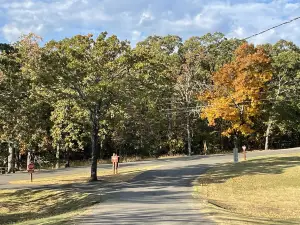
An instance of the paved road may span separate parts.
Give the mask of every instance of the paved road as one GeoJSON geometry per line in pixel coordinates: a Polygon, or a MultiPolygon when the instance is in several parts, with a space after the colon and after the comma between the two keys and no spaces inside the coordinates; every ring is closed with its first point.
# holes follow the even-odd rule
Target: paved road
{"type": "Polygon", "coordinates": [[[206,219],[204,215],[201,215],[195,204],[192,194],[191,182],[200,174],[204,172],[209,166],[202,163],[203,158],[188,158],[159,162],[165,164],[161,168],[146,172],[138,176],[129,183],[125,183],[111,187],[111,189],[106,189],[106,195],[109,194],[109,199],[103,203],[95,206],[90,214],[77,219],[75,224],[181,224],[200,224],[205,222],[205,224],[213,224],[213,222],[206,219]]]}
{"type": "MultiPolygon", "coordinates": [[[[146,172],[138,176],[129,183],[107,187],[101,190],[109,196],[108,200],[100,204],[94,206],[90,214],[75,219],[75,224],[159,224],[163,225],[170,224],[214,224],[214,222],[208,219],[206,215],[199,210],[197,200],[192,197],[192,183],[200,174],[204,172],[210,167],[217,163],[222,163],[232,161],[232,155],[217,155],[213,156],[203,156],[187,157],[168,160],[163,160],[156,162],[165,165],[161,168],[146,172]]],[[[281,151],[273,151],[253,152],[248,154],[248,157],[277,154],[291,152],[300,152],[300,148],[281,151]]]]}
{"type": "MultiPolygon", "coordinates": [[[[192,197],[192,182],[209,168],[218,163],[222,163],[232,161],[232,154],[225,155],[199,156],[157,160],[124,164],[121,166],[154,165],[162,165],[162,167],[144,173],[138,176],[131,181],[117,184],[104,184],[94,183],[87,185],[74,185],[70,188],[75,191],[92,192],[98,194],[102,194],[107,197],[105,201],[92,207],[89,214],[75,218],[73,222],[76,224],[158,224],[215,224],[206,215],[199,210],[198,200],[192,197]]],[[[248,158],[257,156],[270,155],[285,153],[300,152],[300,148],[285,150],[260,151],[248,153],[248,158]]],[[[77,168],[72,169],[53,171],[47,171],[40,174],[40,176],[53,176],[54,174],[65,175],[72,172],[84,171],[88,172],[90,168],[77,168]]],[[[8,188],[7,181],[14,178],[11,176],[4,176],[0,175],[0,188],[8,188]]],[[[27,174],[18,174],[19,178],[27,174]]],[[[105,168],[110,165],[100,165],[105,168]]]]}

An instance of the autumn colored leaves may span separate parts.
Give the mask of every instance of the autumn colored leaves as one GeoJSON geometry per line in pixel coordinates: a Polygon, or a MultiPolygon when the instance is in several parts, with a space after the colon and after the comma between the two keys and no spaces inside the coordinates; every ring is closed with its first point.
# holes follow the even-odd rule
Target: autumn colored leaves
{"type": "Polygon", "coordinates": [[[265,85],[272,77],[270,59],[261,47],[255,47],[252,44],[244,43],[236,50],[234,60],[220,68],[212,77],[212,86],[202,95],[198,99],[206,102],[206,107],[202,110],[201,117],[203,118],[207,118],[210,125],[215,125],[216,119],[221,119],[228,122],[228,127],[222,134],[227,136],[238,133],[245,135],[252,133],[253,118],[260,113],[261,105],[261,100],[264,96],[266,87],[265,85]]]}

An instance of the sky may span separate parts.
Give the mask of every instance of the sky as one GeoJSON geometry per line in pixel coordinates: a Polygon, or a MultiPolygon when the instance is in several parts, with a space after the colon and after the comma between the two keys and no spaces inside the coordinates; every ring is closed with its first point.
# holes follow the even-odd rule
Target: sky
{"type": "MultiPolygon", "coordinates": [[[[33,32],[43,37],[44,41],[53,40],[58,40],[78,34],[86,34],[90,33],[97,35],[103,31],[107,31],[110,35],[114,34],[123,40],[127,39],[134,45],[149,35],[166,35],[171,34],[181,36],[184,40],[192,36],[201,36],[207,33],[222,32],[228,37],[244,38],[258,32],[296,17],[300,16],[300,0],[180,0],[0,0],[0,42],[13,43],[23,34],[33,32]]],[[[251,39],[250,42],[257,44],[269,42],[274,43],[282,38],[300,45],[300,20],[291,23],[251,39]]]]}

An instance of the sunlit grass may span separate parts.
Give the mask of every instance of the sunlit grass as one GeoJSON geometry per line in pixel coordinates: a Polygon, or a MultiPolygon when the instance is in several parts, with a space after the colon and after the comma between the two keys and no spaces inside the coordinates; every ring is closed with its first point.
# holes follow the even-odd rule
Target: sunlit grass
{"type": "MultiPolygon", "coordinates": [[[[262,157],[251,159],[247,161],[236,164],[228,164],[216,166],[200,177],[195,188],[196,192],[201,198],[214,205],[214,209],[218,208],[235,214],[252,218],[262,218],[280,221],[300,221],[300,206],[299,202],[300,196],[300,154],[279,155],[268,157],[262,157]]],[[[271,224],[276,224],[273,220],[271,224]]],[[[213,209],[213,213],[217,212],[213,209]]]]}
{"type": "MultiPolygon", "coordinates": [[[[70,224],[70,220],[76,215],[84,213],[86,208],[102,200],[100,195],[103,193],[92,194],[77,192],[73,192],[72,186],[66,186],[63,184],[73,184],[71,183],[83,184],[88,181],[87,174],[72,174],[65,176],[56,176],[34,180],[33,184],[38,185],[58,185],[53,189],[49,190],[52,186],[48,186],[46,191],[42,188],[39,190],[24,189],[26,190],[10,190],[0,191],[0,224],[3,224],[22,221],[20,224],[70,224]]],[[[157,166],[144,166],[124,168],[120,168],[117,175],[112,175],[112,170],[99,170],[100,179],[106,182],[126,182],[145,171],[160,167],[159,165],[157,166]]],[[[27,180],[23,180],[19,181],[14,181],[15,184],[28,184],[31,182],[27,180]]]]}
{"type": "MultiPolygon", "coordinates": [[[[20,180],[12,181],[9,183],[14,184],[25,184],[40,185],[63,184],[81,183],[88,182],[89,178],[89,174],[83,173],[73,173],[75,174],[62,175],[54,176],[43,178],[34,178],[32,183],[29,179],[25,180],[20,180]]],[[[98,172],[99,179],[109,182],[127,181],[131,179],[137,175],[142,172],[160,167],[161,166],[136,166],[138,167],[120,168],[119,167],[118,173],[117,175],[113,175],[112,169],[99,169],[98,172]]]]}

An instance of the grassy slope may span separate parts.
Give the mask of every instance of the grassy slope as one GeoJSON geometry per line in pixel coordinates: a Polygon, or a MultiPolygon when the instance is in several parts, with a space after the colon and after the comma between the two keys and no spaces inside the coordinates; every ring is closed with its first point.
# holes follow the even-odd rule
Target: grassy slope
{"type": "MultiPolygon", "coordinates": [[[[70,224],[70,222],[75,215],[81,214],[86,212],[87,207],[99,202],[104,199],[103,193],[99,193],[99,188],[103,182],[93,183],[90,188],[86,183],[87,179],[83,174],[74,174],[67,177],[60,176],[34,180],[34,184],[39,185],[48,185],[45,187],[40,186],[33,189],[15,190],[10,190],[0,191],[0,224],[20,222],[20,224],[70,224]],[[81,192],[76,192],[72,185],[74,182],[76,186],[80,185],[86,188],[79,191],[81,192]]],[[[108,182],[122,182],[130,180],[139,174],[145,171],[156,168],[161,166],[146,166],[142,167],[138,167],[124,168],[120,169],[118,175],[111,175],[111,171],[102,174],[101,180],[108,182]]],[[[24,181],[17,181],[14,183],[23,184],[27,184],[28,180],[24,181]]]]}
{"type": "Polygon", "coordinates": [[[260,157],[236,164],[225,164],[217,166],[213,168],[199,178],[195,187],[196,193],[203,199],[210,203],[210,208],[209,213],[213,214],[220,223],[227,224],[230,220],[229,224],[250,223],[272,224],[281,223],[300,224],[300,206],[299,202],[300,196],[300,154],[294,154],[292,155],[278,155],[270,157],[260,157]]]}
{"type": "Polygon", "coordinates": [[[12,223],[23,221],[24,224],[28,220],[33,220],[38,218],[49,217],[60,214],[68,213],[74,211],[81,209],[101,201],[100,197],[99,195],[95,195],[83,193],[66,191],[58,190],[60,191],[52,190],[31,190],[28,189],[24,190],[10,190],[0,191],[0,220],[1,224],[12,223]]]}

